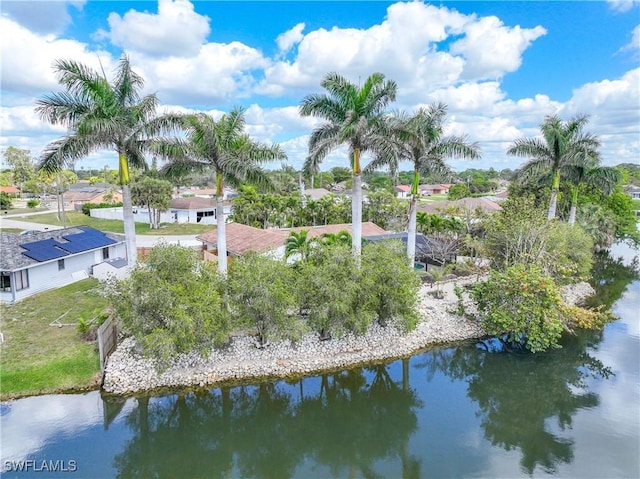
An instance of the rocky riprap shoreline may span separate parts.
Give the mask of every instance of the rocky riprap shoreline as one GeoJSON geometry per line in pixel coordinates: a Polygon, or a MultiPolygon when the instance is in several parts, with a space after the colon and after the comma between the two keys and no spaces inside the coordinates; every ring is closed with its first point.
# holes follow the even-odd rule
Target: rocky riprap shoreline
{"type": "MultiPolygon", "coordinates": [[[[154,361],[136,352],[135,341],[131,338],[124,339],[108,360],[104,375],[103,390],[115,394],[129,394],[157,388],[206,386],[227,381],[255,379],[269,377],[285,377],[306,374],[406,356],[431,345],[450,343],[485,337],[486,333],[477,322],[454,314],[457,299],[453,293],[453,283],[443,286],[445,296],[442,300],[433,297],[435,289],[425,285],[419,290],[419,321],[417,327],[405,335],[392,325],[382,327],[374,323],[364,335],[357,336],[351,333],[326,341],[319,340],[317,333],[309,333],[296,342],[286,341],[270,344],[263,348],[258,348],[255,338],[250,336],[240,336],[233,338],[227,347],[214,350],[205,358],[194,353],[181,355],[167,368],[160,372],[156,369],[154,361]]],[[[594,292],[587,283],[581,283],[565,290],[562,297],[569,303],[574,304],[594,292]]],[[[466,279],[455,282],[459,285],[468,284],[474,280],[466,279]]]]}

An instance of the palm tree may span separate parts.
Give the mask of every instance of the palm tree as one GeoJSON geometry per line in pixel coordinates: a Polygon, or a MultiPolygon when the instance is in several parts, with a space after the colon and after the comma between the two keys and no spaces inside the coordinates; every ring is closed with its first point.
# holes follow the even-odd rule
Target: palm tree
{"type": "Polygon", "coordinates": [[[38,166],[46,171],[55,171],[72,164],[96,150],[111,149],[117,152],[119,165],[118,178],[123,194],[123,215],[128,259],[130,264],[137,261],[134,223],[130,189],[130,167],[146,168],[145,153],[164,140],[161,136],[178,127],[178,118],[174,115],[157,116],[156,109],[159,101],[154,93],[140,98],[140,92],[145,81],[132,70],[128,57],[124,54],[120,59],[112,84],[108,81],[104,72],[98,72],[83,64],[70,60],[58,60],[54,67],[60,84],[65,87],[66,91],[49,94],[37,101],[36,113],[43,119],[53,124],[65,125],[68,129],[68,135],[45,146],[38,166]]]}
{"type": "Polygon", "coordinates": [[[391,122],[391,128],[397,142],[397,155],[376,158],[366,168],[371,170],[384,166],[389,167],[392,172],[397,170],[399,161],[407,161],[412,163],[414,169],[410,201],[407,246],[407,253],[412,269],[414,264],[416,244],[417,211],[418,189],[421,174],[442,174],[451,170],[444,161],[448,158],[460,158],[475,159],[480,158],[479,149],[477,143],[469,143],[464,136],[443,136],[443,124],[445,120],[447,107],[443,103],[431,104],[428,108],[420,108],[411,116],[401,111],[391,122]]]}
{"type": "Polygon", "coordinates": [[[588,116],[580,115],[567,122],[562,121],[557,115],[546,117],[544,122],[541,126],[542,139],[536,138],[525,138],[516,140],[512,146],[507,150],[507,154],[530,159],[521,170],[522,177],[539,176],[544,171],[550,171],[553,177],[551,197],[548,212],[548,220],[554,219],[556,215],[557,196],[559,188],[561,168],[579,163],[581,158],[588,157],[599,158],[597,150],[600,145],[598,138],[591,134],[581,131],[588,121],[588,116]]]}
{"type": "Polygon", "coordinates": [[[590,203],[581,206],[577,213],[577,222],[582,228],[594,241],[594,250],[598,251],[609,248],[615,239],[616,225],[616,221],[614,215],[608,210],[603,209],[600,205],[590,204],[590,203]]]}
{"type": "Polygon", "coordinates": [[[386,133],[386,114],[385,109],[396,97],[397,86],[395,82],[388,80],[380,73],[375,73],[369,76],[362,87],[355,85],[336,73],[328,73],[320,84],[329,94],[312,94],[305,97],[302,101],[300,108],[300,115],[317,117],[327,121],[314,129],[309,139],[309,156],[305,162],[304,168],[307,175],[319,172],[319,165],[330,152],[344,144],[348,145],[353,181],[352,221],[353,229],[352,247],[355,255],[359,258],[361,247],[362,225],[361,155],[366,151],[374,155],[388,155],[389,137],[386,133]]]}
{"type": "Polygon", "coordinates": [[[229,114],[225,114],[217,121],[205,113],[188,115],[183,118],[186,141],[177,140],[167,148],[157,152],[171,161],[163,168],[163,173],[169,176],[182,174],[186,171],[201,171],[209,168],[214,171],[216,179],[216,207],[218,265],[220,273],[225,274],[227,270],[227,255],[225,225],[223,207],[224,183],[229,182],[238,186],[243,180],[269,188],[270,184],[269,178],[259,165],[261,162],[287,159],[286,155],[278,144],[266,145],[253,140],[244,132],[245,126],[244,109],[235,107],[229,114]]]}
{"type": "Polygon", "coordinates": [[[336,233],[323,233],[320,238],[320,243],[325,246],[337,245],[335,244],[347,246],[352,243],[352,237],[350,233],[346,230],[342,230],[336,233]]]}
{"type": "Polygon", "coordinates": [[[571,208],[568,223],[573,226],[575,221],[579,190],[585,185],[592,186],[600,190],[606,195],[613,193],[617,185],[621,179],[621,174],[619,170],[609,167],[603,167],[598,165],[599,161],[595,158],[585,156],[580,163],[566,166],[561,173],[570,181],[571,196],[571,208]]]}
{"type": "Polygon", "coordinates": [[[289,238],[288,236],[285,243],[285,259],[288,259],[290,256],[298,254],[303,261],[307,261],[310,254],[312,245],[311,240],[307,237],[309,230],[302,230],[298,232],[292,231],[291,230],[289,238]]]}

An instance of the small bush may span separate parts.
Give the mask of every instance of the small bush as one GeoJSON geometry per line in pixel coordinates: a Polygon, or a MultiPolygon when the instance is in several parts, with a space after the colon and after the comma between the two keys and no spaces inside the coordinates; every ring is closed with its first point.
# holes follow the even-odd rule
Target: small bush
{"type": "Polygon", "coordinates": [[[472,291],[472,297],[477,301],[483,327],[490,335],[503,336],[507,343],[524,347],[532,352],[536,352],[559,346],[558,342],[564,329],[565,315],[558,288],[552,278],[546,274],[536,265],[518,265],[507,268],[505,272],[493,270],[487,281],[475,285],[472,291]]]}
{"type": "Polygon", "coordinates": [[[27,207],[31,209],[33,209],[39,206],[40,205],[40,201],[36,199],[29,199],[27,202],[27,207]]]}

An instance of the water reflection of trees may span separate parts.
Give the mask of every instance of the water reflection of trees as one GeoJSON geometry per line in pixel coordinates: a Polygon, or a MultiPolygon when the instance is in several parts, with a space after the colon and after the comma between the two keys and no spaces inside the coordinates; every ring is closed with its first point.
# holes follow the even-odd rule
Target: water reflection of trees
{"type": "Polygon", "coordinates": [[[612,306],[614,302],[620,299],[630,283],[636,280],[640,279],[640,264],[637,256],[627,265],[622,258],[614,258],[610,251],[604,251],[595,255],[595,261],[592,270],[592,283],[597,293],[588,300],[588,305],[591,306],[603,305],[608,308],[612,306]]]}
{"type": "Polygon", "coordinates": [[[397,477],[420,477],[420,463],[408,454],[408,440],[417,427],[416,409],[421,404],[408,384],[408,367],[403,368],[403,381],[391,379],[387,366],[382,365],[323,375],[319,378],[301,379],[296,386],[281,382],[268,382],[253,386],[241,386],[175,395],[157,399],[137,398],[138,407],[133,409],[126,421],[133,432],[122,453],[116,456],[115,465],[120,477],[240,477],[280,478],[293,477],[300,466],[327,467],[333,475],[376,477],[375,462],[387,458],[399,458],[402,470],[397,472],[397,477]],[[314,386],[314,393],[305,392],[305,384],[314,386]]]}
{"type": "Polygon", "coordinates": [[[587,381],[589,377],[609,377],[612,373],[602,362],[588,354],[587,348],[596,344],[601,340],[601,333],[583,332],[564,338],[563,347],[547,353],[529,354],[515,354],[504,351],[496,340],[435,352],[432,361],[424,365],[430,375],[440,371],[455,379],[466,381],[468,385],[467,393],[469,398],[477,403],[480,409],[481,424],[486,438],[494,445],[509,450],[518,449],[522,452],[521,467],[527,473],[532,475],[537,466],[548,472],[554,472],[559,463],[570,463],[573,459],[573,441],[551,431],[554,422],[562,432],[571,428],[573,417],[579,409],[596,407],[600,401],[596,394],[588,390],[587,381]]]}

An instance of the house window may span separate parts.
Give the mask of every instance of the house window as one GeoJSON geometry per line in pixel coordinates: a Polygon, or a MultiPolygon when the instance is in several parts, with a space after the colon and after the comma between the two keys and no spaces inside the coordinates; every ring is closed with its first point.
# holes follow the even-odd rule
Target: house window
{"type": "Polygon", "coordinates": [[[10,291],[11,289],[11,278],[10,273],[6,272],[2,272],[0,276],[0,290],[5,291],[10,291]]]}
{"type": "Polygon", "coordinates": [[[215,210],[211,210],[207,211],[200,211],[196,212],[196,218],[197,223],[200,223],[203,217],[210,217],[215,216],[215,210]]]}
{"type": "Polygon", "coordinates": [[[15,290],[17,291],[28,288],[29,286],[28,274],[28,270],[24,269],[26,270],[21,270],[14,273],[15,275],[15,290]]]}
{"type": "Polygon", "coordinates": [[[110,248],[106,247],[102,249],[102,252],[103,260],[105,260],[109,259],[109,249],[110,248]]]}
{"type": "Polygon", "coordinates": [[[65,269],[65,261],[64,259],[60,259],[59,261],[58,259],[58,270],[60,271],[65,269]]]}

